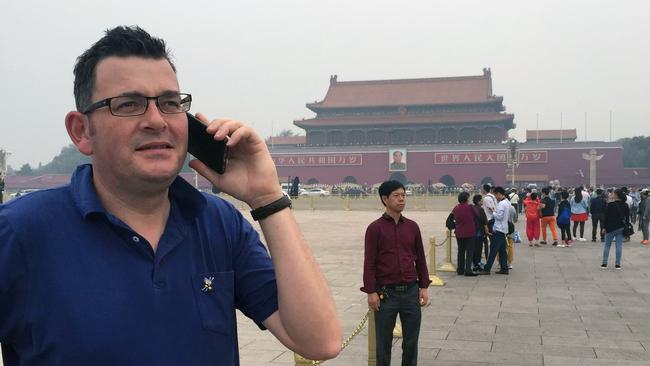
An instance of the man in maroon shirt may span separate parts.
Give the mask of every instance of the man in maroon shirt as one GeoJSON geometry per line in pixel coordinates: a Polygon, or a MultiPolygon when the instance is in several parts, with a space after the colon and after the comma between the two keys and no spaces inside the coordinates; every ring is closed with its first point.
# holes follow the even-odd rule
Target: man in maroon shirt
{"type": "Polygon", "coordinates": [[[421,319],[421,307],[428,303],[428,295],[429,277],[420,230],[417,224],[401,215],[404,209],[406,196],[404,186],[396,181],[385,181],[379,188],[379,194],[386,212],[368,226],[365,237],[365,247],[363,280],[364,286],[360,290],[367,293],[369,307],[375,311],[376,347],[377,366],[389,366],[391,359],[392,334],[398,312],[402,323],[403,339],[402,365],[417,365],[418,341],[421,319]]]}

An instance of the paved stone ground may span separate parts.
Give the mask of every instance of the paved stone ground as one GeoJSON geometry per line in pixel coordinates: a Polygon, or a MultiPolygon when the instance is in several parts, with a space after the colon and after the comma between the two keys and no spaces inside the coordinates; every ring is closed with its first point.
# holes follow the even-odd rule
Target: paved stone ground
{"type": "MultiPolygon", "coordinates": [[[[462,278],[454,273],[437,273],[447,284],[443,287],[431,287],[430,292],[431,306],[424,308],[418,365],[650,365],[650,248],[639,245],[640,237],[638,232],[630,242],[624,244],[622,270],[601,270],[602,243],[578,242],[571,248],[556,248],[549,245],[531,249],[525,244],[515,244],[514,270],[508,276],[496,275],[462,278]]],[[[332,288],[346,337],[352,332],[367,310],[366,295],[360,292],[363,256],[363,238],[366,226],[381,214],[380,206],[370,199],[351,202],[352,211],[342,211],[341,200],[334,198],[317,202],[315,210],[310,210],[307,201],[296,202],[295,214],[332,288]]],[[[270,333],[259,331],[251,321],[238,314],[241,365],[245,366],[268,365],[294,365],[293,354],[276,341],[270,333]]],[[[439,244],[444,238],[444,220],[454,200],[440,197],[432,203],[409,199],[409,209],[404,215],[419,223],[427,246],[429,237],[435,236],[439,244]],[[434,213],[423,209],[438,209],[434,213]]],[[[337,359],[326,361],[324,365],[367,365],[367,329],[364,330],[337,359]]],[[[393,351],[393,365],[400,365],[401,339],[396,339],[393,351]]],[[[441,262],[445,251],[438,251],[437,262],[441,262]]],[[[517,226],[522,234],[524,225],[520,222],[517,226]]],[[[610,260],[612,266],[614,254],[613,247],[610,260]]]]}
{"type": "MultiPolygon", "coordinates": [[[[430,291],[431,305],[424,309],[420,343],[419,365],[650,365],[650,249],[639,244],[640,238],[637,232],[630,242],[624,244],[622,270],[600,269],[603,244],[579,241],[571,248],[556,248],[549,245],[530,249],[527,244],[515,244],[514,270],[508,276],[496,275],[463,278],[453,273],[438,273],[446,282],[445,287],[432,287],[430,291]]],[[[366,225],[381,214],[378,206],[367,211],[312,211],[296,210],[296,215],[332,288],[346,337],[352,332],[367,309],[366,296],[360,292],[363,255],[363,236],[366,225]]],[[[242,365],[293,365],[293,355],[265,332],[261,332],[245,318],[239,317],[239,328],[242,365]]],[[[434,212],[409,211],[404,214],[419,223],[425,238],[435,235],[439,244],[444,237],[446,210],[434,212]]],[[[323,363],[327,365],[367,365],[367,333],[365,329],[338,358],[323,363]]],[[[394,342],[393,365],[400,365],[401,339],[394,342]]],[[[517,228],[523,233],[524,225],[521,221],[517,228]]],[[[609,266],[613,266],[613,247],[609,266]]],[[[438,264],[444,252],[438,252],[438,264]]]]}

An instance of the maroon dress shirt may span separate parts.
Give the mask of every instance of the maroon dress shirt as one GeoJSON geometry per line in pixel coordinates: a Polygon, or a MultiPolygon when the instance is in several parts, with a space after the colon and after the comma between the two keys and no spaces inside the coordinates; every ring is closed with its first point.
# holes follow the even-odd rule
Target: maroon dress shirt
{"type": "Polygon", "coordinates": [[[475,221],[477,218],[476,212],[474,210],[474,206],[470,205],[466,203],[462,203],[455,206],[452,212],[456,221],[455,234],[457,238],[471,238],[476,236],[476,226],[475,221]]]}
{"type": "Polygon", "coordinates": [[[368,293],[376,292],[381,286],[418,282],[420,288],[428,288],[430,281],[420,230],[418,224],[402,215],[396,224],[394,219],[385,213],[381,218],[377,219],[368,226],[365,237],[365,246],[363,284],[361,291],[368,293]]]}

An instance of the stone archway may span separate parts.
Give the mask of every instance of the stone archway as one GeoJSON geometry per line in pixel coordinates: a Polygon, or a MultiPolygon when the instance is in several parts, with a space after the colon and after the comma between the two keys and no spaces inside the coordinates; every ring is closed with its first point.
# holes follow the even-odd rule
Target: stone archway
{"type": "Polygon", "coordinates": [[[389,180],[395,180],[403,184],[404,185],[406,185],[408,181],[406,176],[403,174],[399,172],[395,172],[390,175],[389,180]]]}
{"type": "Polygon", "coordinates": [[[485,184],[490,184],[493,188],[495,185],[495,183],[493,178],[489,176],[485,176],[481,181],[480,185],[481,187],[485,184]]]}
{"type": "Polygon", "coordinates": [[[441,177],[439,181],[444,184],[448,187],[452,187],[456,186],[455,180],[452,176],[448,175],[445,175],[441,177]]]}

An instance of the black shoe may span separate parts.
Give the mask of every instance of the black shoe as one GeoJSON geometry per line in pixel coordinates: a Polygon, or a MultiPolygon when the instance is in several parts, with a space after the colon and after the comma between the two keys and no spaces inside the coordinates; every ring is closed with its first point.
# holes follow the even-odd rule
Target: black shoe
{"type": "Polygon", "coordinates": [[[508,275],[509,273],[509,271],[507,270],[500,270],[494,273],[500,274],[503,274],[508,275]]]}
{"type": "Polygon", "coordinates": [[[543,240],[538,243],[543,244],[544,244],[544,245],[548,243],[544,240],[543,240]]]}
{"type": "Polygon", "coordinates": [[[596,239],[594,238],[593,237],[591,241],[593,242],[596,242],[596,239]]]}
{"type": "Polygon", "coordinates": [[[464,276],[473,277],[473,276],[477,276],[480,274],[472,272],[467,272],[469,273],[465,273],[464,276]]]}
{"type": "Polygon", "coordinates": [[[601,264],[600,268],[602,269],[606,269],[607,268],[607,264],[603,263],[604,264],[601,264]]]}
{"type": "Polygon", "coordinates": [[[557,240],[556,242],[555,240],[552,245],[555,246],[559,245],[558,244],[557,240]]]}
{"type": "Polygon", "coordinates": [[[482,270],[478,272],[478,275],[490,275],[490,271],[482,270]]]}
{"type": "Polygon", "coordinates": [[[616,266],[615,264],[615,269],[620,270],[621,268],[621,266],[617,264],[616,266]]]}

